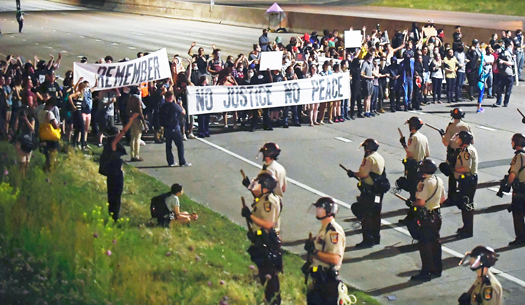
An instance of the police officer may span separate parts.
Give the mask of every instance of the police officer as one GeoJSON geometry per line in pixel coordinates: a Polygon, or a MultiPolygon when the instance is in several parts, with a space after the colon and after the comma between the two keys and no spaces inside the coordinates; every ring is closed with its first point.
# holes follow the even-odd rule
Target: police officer
{"type": "Polygon", "coordinates": [[[311,265],[308,261],[303,270],[307,272],[312,279],[312,283],[309,288],[307,294],[307,305],[337,305],[339,293],[338,285],[343,282],[339,276],[339,272],[344,254],[346,242],[345,232],[342,228],[335,220],[335,216],[338,210],[338,205],[333,198],[327,197],[322,197],[315,202],[316,212],[316,218],[321,221],[321,228],[317,236],[313,240],[308,240],[305,244],[305,249],[311,258],[311,265]]]}
{"type": "Polygon", "coordinates": [[[412,281],[431,281],[431,276],[440,277],[442,272],[442,252],[439,233],[442,222],[440,209],[440,205],[445,199],[445,189],[442,180],[434,174],[437,169],[435,162],[429,159],[425,159],[419,164],[417,173],[421,180],[417,186],[416,200],[412,202],[413,210],[416,210],[416,218],[419,224],[420,239],[418,241],[418,246],[422,262],[422,268],[419,274],[411,277],[412,281]]]}
{"type": "MultiPolygon", "coordinates": [[[[451,175],[451,170],[455,168],[455,163],[460,150],[460,149],[455,141],[451,141],[452,137],[462,131],[469,131],[472,135],[472,131],[470,126],[461,119],[465,117],[465,112],[458,108],[454,108],[451,112],[451,117],[453,118],[453,122],[450,122],[445,130],[442,135],[442,143],[447,147],[446,162],[439,165],[440,170],[447,176],[449,177],[448,186],[448,197],[450,198],[454,196],[450,196],[456,193],[457,187],[457,181],[454,175],[451,175]]],[[[472,140],[472,144],[475,142],[472,140]]]]}
{"type": "Polygon", "coordinates": [[[516,245],[525,244],[525,223],[524,219],[525,201],[525,153],[524,149],[525,145],[525,134],[517,133],[512,136],[512,147],[515,151],[515,155],[511,163],[507,180],[507,185],[512,185],[513,189],[511,207],[516,237],[514,241],[510,242],[509,245],[516,245]]]}
{"type": "Polygon", "coordinates": [[[470,264],[470,268],[477,273],[477,277],[474,283],[468,291],[462,294],[458,300],[459,305],[501,305],[503,298],[503,292],[501,284],[488,268],[494,266],[498,256],[492,248],[484,246],[477,246],[472,251],[467,252],[460,264],[466,263],[470,264]]]}
{"type": "MultiPolygon", "coordinates": [[[[258,152],[263,154],[263,162],[264,160],[262,171],[259,173],[268,172],[274,176],[277,180],[277,184],[274,190],[273,190],[276,195],[282,198],[284,193],[286,190],[286,171],[283,166],[276,161],[281,151],[281,150],[277,144],[272,142],[268,142],[263,145],[258,152]]],[[[245,177],[242,182],[243,185],[247,187],[250,185],[250,181],[248,177],[245,177]]]]}
{"type": "Polygon", "coordinates": [[[405,177],[398,179],[397,183],[400,188],[404,189],[410,193],[410,199],[414,201],[418,181],[416,177],[417,167],[418,163],[430,156],[430,151],[427,137],[418,131],[423,125],[423,121],[417,117],[412,117],[405,122],[409,124],[410,135],[407,144],[404,136],[399,139],[406,152],[406,157],[403,161],[405,168],[405,177]]]}
{"type": "Polygon", "coordinates": [[[473,201],[478,181],[477,171],[478,165],[478,160],[477,151],[472,144],[473,138],[472,134],[467,131],[461,131],[451,139],[456,143],[460,150],[457,156],[453,175],[459,183],[459,192],[455,199],[455,203],[462,212],[463,227],[457,230],[458,236],[461,238],[473,237],[473,230],[474,208],[473,201]]]}
{"type": "Polygon", "coordinates": [[[282,207],[279,197],[275,195],[273,191],[277,184],[277,180],[269,173],[265,172],[259,174],[255,180],[250,184],[250,190],[255,198],[251,211],[247,206],[243,206],[241,214],[252,224],[248,237],[252,241],[252,245],[248,250],[252,261],[257,265],[259,272],[259,278],[263,286],[266,285],[265,298],[268,304],[277,305],[281,304],[280,287],[278,273],[282,271],[282,263],[281,240],[279,235],[280,227],[280,215],[282,207]]]}
{"type": "Polygon", "coordinates": [[[384,175],[385,166],[383,157],[377,152],[379,145],[374,139],[368,138],[361,145],[365,150],[364,157],[358,172],[354,172],[350,170],[346,171],[350,178],[356,177],[360,179],[358,186],[361,192],[357,202],[361,207],[362,219],[361,223],[363,236],[363,241],[355,246],[358,247],[371,247],[375,244],[380,244],[380,236],[381,214],[383,194],[377,188],[372,177],[377,178],[384,175]]]}

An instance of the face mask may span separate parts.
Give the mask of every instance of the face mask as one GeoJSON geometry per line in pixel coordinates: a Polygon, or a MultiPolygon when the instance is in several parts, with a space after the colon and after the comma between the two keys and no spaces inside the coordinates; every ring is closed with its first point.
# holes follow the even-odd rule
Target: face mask
{"type": "Polygon", "coordinates": [[[251,79],[254,75],[254,74],[251,70],[249,73],[248,71],[248,75],[251,79]]]}

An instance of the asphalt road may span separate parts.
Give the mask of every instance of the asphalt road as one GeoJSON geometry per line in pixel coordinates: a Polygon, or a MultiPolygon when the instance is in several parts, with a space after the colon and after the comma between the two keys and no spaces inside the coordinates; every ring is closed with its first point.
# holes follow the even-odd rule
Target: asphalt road
{"type": "MultiPolygon", "coordinates": [[[[404,153],[398,142],[397,126],[407,133],[404,121],[413,115],[420,115],[425,122],[444,128],[449,121],[450,104],[425,106],[422,113],[388,113],[373,119],[364,119],[331,125],[251,132],[227,130],[214,125],[212,137],[205,140],[190,140],[185,142],[186,159],[194,165],[189,168],[167,168],[163,145],[149,144],[141,149],[141,155],[146,161],[136,165],[143,171],[158,178],[167,184],[182,183],[189,196],[241,224],[245,223],[240,215],[240,196],[249,197],[249,192],[241,186],[241,167],[252,178],[258,171],[255,156],[260,146],[267,141],[278,142],[283,151],[278,161],[287,169],[290,185],[284,197],[282,220],[284,242],[288,249],[299,254],[305,254],[302,245],[309,231],[316,232],[320,226],[309,206],[320,196],[326,194],[338,199],[344,204],[352,204],[358,194],[354,180],[349,180],[337,164],[341,163],[352,169],[358,169],[363,152],[356,149],[365,138],[372,137],[380,142],[379,152],[384,156],[391,183],[402,174],[403,168],[401,163],[404,153]]],[[[480,158],[479,173],[481,185],[476,194],[475,234],[473,238],[462,240],[455,239],[455,231],[461,224],[460,211],[456,208],[444,208],[442,229],[444,272],[441,278],[419,285],[408,280],[421,266],[417,247],[401,228],[397,227],[397,220],[404,216],[404,203],[387,193],[383,206],[383,225],[381,244],[370,249],[358,250],[352,247],[361,240],[360,232],[354,228],[355,219],[349,210],[342,208],[337,218],[347,233],[347,247],[341,274],[347,282],[375,296],[383,303],[412,304],[454,304],[460,294],[468,289],[476,276],[467,267],[457,267],[458,256],[480,244],[491,246],[502,255],[495,267],[504,274],[498,276],[504,288],[505,304],[522,304],[525,293],[525,268],[522,263],[525,248],[511,248],[506,245],[514,238],[511,215],[505,209],[511,197],[497,198],[494,190],[483,185],[500,179],[505,174],[513,154],[510,142],[511,135],[524,129],[515,107],[524,108],[525,87],[515,87],[509,108],[490,109],[491,100],[485,101],[485,114],[475,114],[475,105],[466,102],[460,106],[467,111],[466,121],[474,127],[475,143],[480,158]],[[387,297],[396,298],[388,302],[387,297]]],[[[223,54],[247,53],[260,34],[260,30],[176,20],[105,12],[64,10],[52,3],[54,11],[28,12],[24,33],[16,34],[17,26],[12,13],[0,13],[0,25],[4,34],[0,36],[0,55],[18,54],[31,59],[35,54],[47,59],[49,53],[63,52],[65,58],[58,74],[63,75],[82,55],[92,60],[110,54],[115,58],[132,57],[139,51],[153,51],[165,46],[170,54],[185,54],[191,42],[196,41],[209,52],[212,43],[223,49],[223,54]]],[[[423,127],[421,131],[429,137],[432,158],[439,162],[444,159],[445,150],[436,131],[423,127]]],[[[0,8],[12,5],[10,1],[0,1],[0,8]]]]}

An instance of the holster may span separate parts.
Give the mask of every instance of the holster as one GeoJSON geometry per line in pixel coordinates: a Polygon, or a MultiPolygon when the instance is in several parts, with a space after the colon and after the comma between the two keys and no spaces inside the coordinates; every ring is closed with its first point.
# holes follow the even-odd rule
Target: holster
{"type": "Polygon", "coordinates": [[[339,275],[339,271],[334,268],[336,267],[326,268],[328,267],[323,267],[319,266],[315,266],[310,269],[310,275],[316,284],[324,284],[330,282],[336,282],[341,281],[341,279],[339,275]]]}
{"type": "Polygon", "coordinates": [[[282,259],[281,242],[280,238],[277,234],[273,228],[267,233],[262,229],[255,231],[251,240],[252,244],[247,251],[250,255],[252,261],[259,267],[272,267],[277,270],[282,272],[283,268],[282,259]]]}

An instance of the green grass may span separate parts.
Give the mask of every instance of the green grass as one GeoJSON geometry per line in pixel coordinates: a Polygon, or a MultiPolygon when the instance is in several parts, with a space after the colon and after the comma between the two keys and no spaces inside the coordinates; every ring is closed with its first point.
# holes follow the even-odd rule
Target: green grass
{"type": "MultiPolygon", "coordinates": [[[[245,229],[233,223],[225,217],[183,196],[181,200],[182,210],[199,213],[199,220],[190,226],[172,225],[171,230],[148,226],[150,197],[170,190],[167,186],[129,166],[125,166],[125,185],[120,221],[115,226],[107,214],[105,178],[98,174],[98,165],[91,160],[97,157],[72,152],[60,155],[59,167],[53,173],[45,175],[42,170],[44,159],[40,153],[35,153],[25,180],[21,178],[15,159],[16,155],[12,146],[2,141],[0,145],[0,265],[0,298],[4,304],[144,304],[216,304],[227,298],[229,304],[262,304],[263,289],[256,279],[256,270],[249,268],[252,264],[246,252],[248,245],[245,229]]],[[[303,263],[301,257],[285,252],[284,259],[285,273],[280,277],[284,304],[305,304],[305,288],[300,267],[303,263]]],[[[375,300],[361,292],[351,290],[358,298],[360,304],[378,304],[375,300]]]]}
{"type": "Polygon", "coordinates": [[[525,16],[525,1],[505,0],[463,0],[459,1],[455,0],[380,0],[369,4],[375,6],[407,8],[446,11],[453,11],[477,13],[498,14],[504,15],[525,16]]]}

